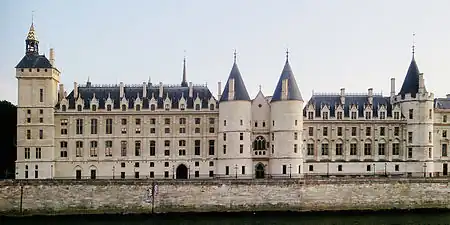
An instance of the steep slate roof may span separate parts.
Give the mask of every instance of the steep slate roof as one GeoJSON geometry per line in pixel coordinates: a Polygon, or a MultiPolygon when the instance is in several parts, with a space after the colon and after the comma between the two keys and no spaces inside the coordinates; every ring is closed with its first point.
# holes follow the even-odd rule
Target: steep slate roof
{"type": "Polygon", "coordinates": [[[399,94],[400,95],[404,96],[406,94],[411,94],[411,96],[416,97],[414,96],[418,93],[419,87],[419,75],[420,73],[414,57],[414,54],[413,57],[409,67],[399,94]]]}
{"type": "Polygon", "coordinates": [[[434,99],[434,108],[437,109],[450,109],[450,98],[438,98],[434,99]]]}
{"type": "Polygon", "coordinates": [[[288,96],[286,100],[296,100],[303,101],[301,93],[299,89],[294,75],[290,66],[288,58],[286,58],[286,61],[283,70],[281,74],[274,92],[272,97],[271,102],[277,101],[281,101],[282,99],[282,81],[286,79],[288,80],[288,96]]]}
{"type": "Polygon", "coordinates": [[[230,79],[234,79],[234,86],[235,84],[234,91],[235,91],[233,100],[240,100],[251,101],[251,100],[247,91],[243,80],[242,77],[235,60],[231,71],[226,84],[220,100],[220,102],[225,101],[230,101],[230,99],[228,99],[229,89],[229,83],[230,79]]]}
{"type": "MultiPolygon", "coordinates": [[[[321,110],[324,105],[328,105],[330,110],[330,117],[335,117],[335,106],[340,105],[340,94],[334,95],[313,95],[306,105],[304,109],[304,115],[305,117],[309,105],[312,104],[315,106],[315,117],[321,117],[321,110]]],[[[350,107],[355,103],[358,107],[358,117],[364,117],[364,113],[365,105],[368,104],[368,96],[360,95],[345,95],[344,113],[344,117],[350,117],[350,107]]],[[[373,95],[373,116],[378,118],[378,106],[385,105],[387,110],[387,115],[388,117],[392,116],[392,106],[390,103],[390,97],[384,97],[380,95],[373,95]]]]}
{"type": "MultiPolygon", "coordinates": [[[[206,86],[193,86],[193,97],[189,98],[189,87],[183,87],[179,85],[169,86],[164,86],[163,91],[163,97],[159,99],[159,86],[154,86],[150,84],[147,88],[147,97],[143,99],[143,85],[125,86],[124,89],[124,94],[129,103],[128,108],[134,108],[135,99],[139,96],[143,109],[148,109],[150,100],[153,96],[158,103],[156,108],[163,108],[164,104],[164,101],[168,95],[172,102],[172,108],[179,109],[179,101],[183,95],[187,102],[186,108],[190,109],[194,108],[194,102],[197,96],[201,99],[201,108],[208,108],[208,103],[211,97],[215,100],[214,96],[206,86]]],[[[118,85],[114,85],[106,86],[108,85],[98,86],[87,85],[78,87],[79,96],[84,100],[84,109],[90,109],[90,104],[95,92],[95,97],[99,102],[99,109],[105,109],[105,103],[109,95],[113,103],[113,109],[119,109],[121,104],[120,93],[120,88],[118,85]]],[[[66,98],[69,102],[69,109],[75,109],[76,97],[75,99],[73,90],[66,98]]],[[[218,107],[217,101],[214,107],[218,107]]],[[[59,108],[59,104],[55,107],[59,108]]]]}
{"type": "Polygon", "coordinates": [[[31,54],[33,55],[25,55],[22,59],[17,65],[16,68],[52,68],[52,66],[50,62],[45,56],[46,55],[31,54]]]}

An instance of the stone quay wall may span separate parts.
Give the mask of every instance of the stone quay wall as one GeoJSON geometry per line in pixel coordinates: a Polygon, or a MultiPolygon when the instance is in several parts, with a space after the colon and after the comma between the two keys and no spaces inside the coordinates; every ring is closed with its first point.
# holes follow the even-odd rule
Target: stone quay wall
{"type": "Polygon", "coordinates": [[[106,180],[72,181],[65,180],[27,181],[0,181],[0,215],[41,215],[76,214],[133,213],[207,212],[260,211],[309,211],[414,209],[434,208],[445,209],[450,208],[450,180],[446,179],[360,179],[332,179],[307,181],[303,180],[229,180],[188,181],[106,180]],[[151,193],[154,186],[155,192],[151,193]]]}

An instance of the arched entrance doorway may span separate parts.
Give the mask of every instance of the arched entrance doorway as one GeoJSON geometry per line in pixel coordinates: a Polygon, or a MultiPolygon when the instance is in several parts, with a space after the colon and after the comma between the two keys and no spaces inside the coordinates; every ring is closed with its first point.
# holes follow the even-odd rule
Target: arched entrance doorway
{"type": "Polygon", "coordinates": [[[183,164],[181,164],[177,167],[176,172],[176,179],[187,179],[188,177],[188,168],[183,164]]]}
{"type": "Polygon", "coordinates": [[[265,167],[262,163],[258,163],[256,166],[255,171],[256,179],[261,179],[265,178],[265,167]]]}

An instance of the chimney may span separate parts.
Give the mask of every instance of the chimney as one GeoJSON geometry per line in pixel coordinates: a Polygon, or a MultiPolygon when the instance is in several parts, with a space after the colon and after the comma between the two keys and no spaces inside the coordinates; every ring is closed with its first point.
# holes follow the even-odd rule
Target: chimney
{"type": "Polygon", "coordinates": [[[145,98],[147,97],[147,83],[145,82],[143,82],[143,92],[142,97],[145,98]]]}
{"type": "Polygon", "coordinates": [[[219,80],[218,85],[218,100],[220,100],[222,93],[221,87],[221,83],[219,80]]]}
{"type": "Polygon", "coordinates": [[[64,92],[64,86],[63,84],[59,84],[59,90],[58,101],[60,101],[65,97],[64,94],[65,90],[64,92]]]}
{"type": "Polygon", "coordinates": [[[228,85],[228,100],[234,100],[235,90],[235,81],[232,77],[230,80],[229,78],[228,85]]]}
{"type": "Polygon", "coordinates": [[[189,82],[189,98],[193,98],[193,86],[192,82],[189,82]]]}
{"type": "Polygon", "coordinates": [[[419,76],[419,93],[423,94],[425,92],[425,88],[424,81],[423,73],[420,73],[419,76]]]}
{"type": "Polygon", "coordinates": [[[55,61],[54,50],[53,48],[50,48],[49,56],[51,65],[54,66],[55,66],[54,61],[55,61]]]}
{"type": "Polygon", "coordinates": [[[369,88],[368,91],[368,100],[369,104],[373,104],[373,88],[369,88]]]}
{"type": "Polygon", "coordinates": [[[391,87],[390,96],[393,97],[395,96],[395,91],[396,93],[395,86],[395,78],[391,78],[391,87]]]}
{"type": "Polygon", "coordinates": [[[74,94],[74,99],[77,99],[78,97],[78,86],[77,82],[74,82],[74,92],[73,90],[74,94]]]}
{"type": "Polygon", "coordinates": [[[282,100],[286,100],[288,97],[288,79],[284,79],[283,81],[282,79],[282,83],[281,98],[282,100]]]}
{"type": "Polygon", "coordinates": [[[119,85],[120,89],[120,96],[119,96],[121,100],[124,96],[124,83],[122,82],[121,81],[119,85]]]}
{"type": "Polygon", "coordinates": [[[163,98],[163,84],[161,81],[159,84],[159,98],[163,98]]]}
{"type": "Polygon", "coordinates": [[[345,103],[345,88],[341,88],[340,91],[340,100],[342,105],[346,104],[345,103]]]}

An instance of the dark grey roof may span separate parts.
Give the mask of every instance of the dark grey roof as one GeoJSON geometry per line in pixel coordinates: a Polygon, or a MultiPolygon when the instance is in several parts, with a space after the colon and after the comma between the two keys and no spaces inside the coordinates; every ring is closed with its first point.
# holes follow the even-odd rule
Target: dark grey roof
{"type": "Polygon", "coordinates": [[[434,99],[434,108],[439,109],[450,109],[450,98],[438,98],[434,99]]]}
{"type": "Polygon", "coordinates": [[[419,88],[419,70],[415,60],[414,55],[413,56],[413,57],[409,67],[407,73],[400,91],[399,94],[400,95],[404,96],[406,94],[411,94],[412,97],[415,97],[418,92],[419,88]]]}
{"type": "Polygon", "coordinates": [[[251,101],[251,100],[247,91],[243,80],[241,74],[235,61],[234,63],[223,92],[220,101],[240,100],[251,101]],[[228,99],[229,89],[229,83],[230,79],[234,79],[234,86],[235,84],[234,91],[235,91],[234,95],[234,99],[228,99]]]}
{"type": "Polygon", "coordinates": [[[288,60],[287,58],[283,69],[272,97],[271,102],[276,101],[281,101],[282,99],[282,81],[286,79],[288,80],[288,96],[286,100],[296,100],[303,101],[302,96],[297,84],[295,77],[293,73],[290,65],[288,60]]]}
{"type": "MultiPolygon", "coordinates": [[[[315,106],[315,117],[321,117],[321,110],[323,105],[328,105],[330,110],[330,117],[335,117],[335,106],[340,105],[340,95],[336,94],[337,95],[313,95],[306,105],[304,109],[304,116],[306,116],[307,109],[310,103],[315,106]]],[[[344,113],[344,117],[349,117],[350,113],[350,109],[352,105],[356,104],[358,107],[358,117],[364,117],[364,111],[365,107],[368,103],[368,96],[360,95],[345,95],[344,113]]],[[[388,117],[392,116],[392,106],[390,103],[390,98],[379,95],[374,95],[372,104],[373,112],[373,117],[378,117],[378,106],[385,105],[387,110],[387,115],[388,117]]]]}
{"type": "Polygon", "coordinates": [[[46,57],[45,55],[31,54],[26,54],[22,59],[17,65],[16,68],[52,68],[52,66],[50,62],[46,57]]]}
{"type": "MultiPolygon", "coordinates": [[[[187,102],[186,108],[190,109],[194,108],[194,102],[198,95],[201,100],[201,104],[202,108],[208,108],[208,102],[211,97],[215,99],[209,89],[205,86],[193,86],[193,97],[189,98],[189,87],[175,86],[165,86],[163,90],[163,97],[159,99],[159,86],[148,85],[147,90],[147,97],[143,98],[143,85],[136,85],[134,86],[125,86],[124,89],[125,98],[128,100],[129,104],[128,108],[134,108],[135,99],[139,96],[140,100],[141,100],[143,109],[148,109],[150,99],[154,96],[158,103],[156,108],[163,108],[164,101],[168,95],[172,102],[172,108],[179,108],[179,101],[183,95],[187,102]]],[[[105,109],[105,103],[109,95],[113,103],[113,108],[119,109],[121,101],[120,96],[120,87],[117,85],[106,86],[108,85],[98,86],[87,85],[78,87],[79,96],[84,100],[84,108],[89,109],[91,101],[95,92],[95,97],[99,102],[99,109],[105,109]]],[[[65,98],[69,101],[69,109],[75,109],[76,98],[73,91],[65,98]]],[[[214,107],[218,107],[217,100],[214,107]]],[[[59,108],[59,104],[55,107],[59,108]]]]}

